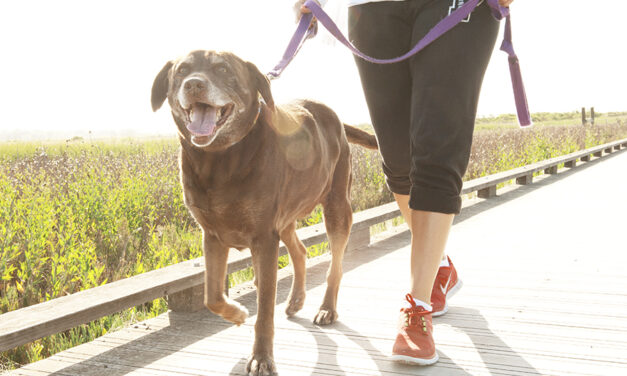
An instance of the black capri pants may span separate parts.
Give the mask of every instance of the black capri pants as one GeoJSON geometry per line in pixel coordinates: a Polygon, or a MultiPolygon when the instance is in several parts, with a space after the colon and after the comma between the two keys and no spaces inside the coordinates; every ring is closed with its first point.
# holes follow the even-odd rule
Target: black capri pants
{"type": "MultiPolygon", "coordinates": [[[[410,209],[444,213],[460,213],[462,178],[467,169],[481,84],[498,34],[499,23],[492,16],[486,1],[475,9],[468,21],[458,25],[413,57],[400,63],[380,65],[356,58],[357,65],[373,125],[379,144],[387,185],[392,192],[410,196],[410,209]]],[[[404,54],[456,6],[459,0],[407,0],[375,2],[349,7],[349,37],[358,49],[371,56],[379,58],[392,58],[404,54]]]]}

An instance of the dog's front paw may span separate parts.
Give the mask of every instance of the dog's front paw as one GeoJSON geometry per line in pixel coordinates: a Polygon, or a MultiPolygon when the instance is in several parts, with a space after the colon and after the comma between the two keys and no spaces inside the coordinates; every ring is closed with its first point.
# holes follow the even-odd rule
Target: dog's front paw
{"type": "Polygon", "coordinates": [[[306,297],[305,291],[295,293],[291,293],[288,302],[285,312],[289,318],[302,309],[305,301],[305,295],[306,297]]]}
{"type": "Polygon", "coordinates": [[[249,376],[266,376],[277,375],[277,373],[273,358],[267,355],[259,355],[253,354],[249,359],[246,369],[249,376]]]}
{"type": "Polygon", "coordinates": [[[314,324],[319,325],[328,325],[336,321],[338,317],[337,311],[333,310],[329,310],[321,308],[313,320],[314,324]]]}
{"type": "Polygon", "coordinates": [[[225,319],[232,322],[238,326],[244,323],[249,314],[248,310],[242,305],[234,300],[228,299],[224,309],[220,314],[225,319]]]}

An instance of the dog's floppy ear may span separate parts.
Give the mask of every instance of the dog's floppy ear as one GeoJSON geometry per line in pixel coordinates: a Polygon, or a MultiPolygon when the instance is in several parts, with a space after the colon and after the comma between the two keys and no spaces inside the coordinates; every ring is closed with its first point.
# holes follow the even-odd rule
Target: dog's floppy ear
{"type": "Polygon", "coordinates": [[[153,111],[157,111],[162,105],[167,97],[169,86],[169,72],[173,64],[172,61],[168,61],[161,70],[156,77],[153,84],[152,89],[151,102],[153,111]]]}
{"type": "Polygon", "coordinates": [[[271,92],[270,86],[270,82],[266,75],[262,74],[255,65],[249,62],[246,62],[246,65],[251,75],[255,81],[256,86],[258,91],[261,95],[268,107],[274,112],[274,101],[271,92]]]}

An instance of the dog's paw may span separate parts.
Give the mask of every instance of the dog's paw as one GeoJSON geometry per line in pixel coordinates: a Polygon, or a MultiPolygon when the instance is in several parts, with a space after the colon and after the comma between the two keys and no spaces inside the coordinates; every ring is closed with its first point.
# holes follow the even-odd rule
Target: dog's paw
{"type": "Polygon", "coordinates": [[[337,320],[338,316],[337,311],[334,310],[320,309],[313,321],[315,325],[327,325],[331,324],[337,320]]]}
{"type": "Polygon", "coordinates": [[[221,315],[226,320],[230,321],[239,326],[239,325],[243,324],[249,315],[248,310],[244,306],[237,302],[229,299],[226,305],[224,310],[221,315]]]}
{"type": "Polygon", "coordinates": [[[259,355],[252,354],[247,363],[246,371],[249,376],[268,376],[277,375],[276,367],[273,360],[271,356],[259,355]]]}
{"type": "Polygon", "coordinates": [[[302,292],[294,293],[290,294],[287,306],[285,312],[288,317],[290,317],[294,315],[303,308],[306,294],[303,290],[302,292]]]}

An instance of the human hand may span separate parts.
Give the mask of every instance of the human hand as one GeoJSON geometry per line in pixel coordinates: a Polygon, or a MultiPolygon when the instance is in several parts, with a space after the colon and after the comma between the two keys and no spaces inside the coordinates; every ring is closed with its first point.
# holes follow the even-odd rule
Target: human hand
{"type": "Polygon", "coordinates": [[[499,4],[504,7],[509,7],[509,5],[514,1],[512,0],[499,0],[499,4]]]}
{"type": "MultiPolygon", "coordinates": [[[[300,22],[299,21],[302,15],[308,13],[312,13],[309,9],[304,6],[305,0],[297,0],[294,5],[294,9],[296,17],[296,22],[300,22]]],[[[314,16],[311,22],[309,29],[311,30],[310,37],[316,36],[317,32],[317,22],[314,16]]],[[[319,0],[314,0],[319,6],[320,4],[319,0]]]]}
{"type": "MultiPolygon", "coordinates": [[[[305,0],[297,0],[293,7],[295,12],[296,17],[296,21],[297,23],[303,13],[310,13],[311,11],[303,5],[307,1],[305,0]]],[[[320,2],[317,0],[313,0],[316,1],[320,6],[320,2]]]]}

